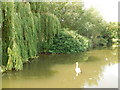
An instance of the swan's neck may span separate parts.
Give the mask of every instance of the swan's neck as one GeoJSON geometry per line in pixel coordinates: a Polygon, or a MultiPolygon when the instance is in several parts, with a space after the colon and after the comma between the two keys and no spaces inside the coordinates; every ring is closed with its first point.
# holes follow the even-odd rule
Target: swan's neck
{"type": "Polygon", "coordinates": [[[76,68],[78,68],[78,64],[76,64],[76,68]]]}

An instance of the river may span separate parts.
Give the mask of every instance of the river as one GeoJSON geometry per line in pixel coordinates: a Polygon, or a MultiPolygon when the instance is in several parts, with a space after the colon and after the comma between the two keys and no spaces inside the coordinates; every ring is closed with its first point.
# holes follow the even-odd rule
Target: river
{"type": "Polygon", "coordinates": [[[29,63],[24,64],[24,69],[21,71],[10,71],[6,73],[3,74],[2,79],[2,88],[118,88],[118,51],[116,50],[102,49],[100,50],[91,50],[84,53],[72,54],[67,54],[47,55],[40,55],[39,58],[34,59],[29,63]],[[77,61],[82,72],[77,76],[75,70],[76,63],[77,61]]]}

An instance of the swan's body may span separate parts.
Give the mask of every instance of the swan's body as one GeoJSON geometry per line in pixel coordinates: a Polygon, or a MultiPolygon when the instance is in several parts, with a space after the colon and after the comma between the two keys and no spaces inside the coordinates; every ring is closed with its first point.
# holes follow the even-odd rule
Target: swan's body
{"type": "Polygon", "coordinates": [[[78,62],[76,62],[76,69],[75,67],[76,76],[79,76],[77,75],[81,73],[81,70],[78,66],[78,62]]]}
{"type": "Polygon", "coordinates": [[[106,61],[108,61],[108,58],[105,58],[106,61]]]}

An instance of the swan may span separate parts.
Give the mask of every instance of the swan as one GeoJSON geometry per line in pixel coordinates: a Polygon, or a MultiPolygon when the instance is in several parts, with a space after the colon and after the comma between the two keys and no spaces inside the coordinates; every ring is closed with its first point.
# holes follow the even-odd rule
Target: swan
{"type": "Polygon", "coordinates": [[[81,70],[78,66],[78,62],[76,62],[76,69],[75,67],[76,76],[79,76],[77,75],[81,73],[81,70]]]}
{"type": "Polygon", "coordinates": [[[108,59],[106,55],[105,56],[105,61],[108,61],[108,59]]]}
{"type": "Polygon", "coordinates": [[[108,61],[108,58],[105,58],[106,61],[108,61]]]}

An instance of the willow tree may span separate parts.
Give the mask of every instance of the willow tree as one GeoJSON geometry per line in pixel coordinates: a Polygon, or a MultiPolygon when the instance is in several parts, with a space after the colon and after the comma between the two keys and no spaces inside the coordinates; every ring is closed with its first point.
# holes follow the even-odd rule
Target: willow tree
{"type": "Polygon", "coordinates": [[[7,66],[7,69],[10,70],[13,68],[16,68],[16,70],[21,69],[22,69],[22,59],[20,53],[20,49],[18,45],[17,44],[16,39],[15,37],[17,33],[15,29],[14,20],[15,13],[14,12],[14,4],[13,2],[9,2],[8,4],[8,2],[5,2],[3,3],[2,4],[3,9],[2,7],[3,19],[4,19],[2,28],[3,48],[3,55],[2,59],[3,61],[3,65],[7,66]]]}
{"type": "Polygon", "coordinates": [[[36,34],[34,28],[34,22],[32,13],[30,7],[29,3],[19,3],[16,8],[13,2],[8,3],[4,2],[6,3],[3,3],[3,15],[4,19],[3,26],[2,31],[3,29],[3,63],[6,67],[7,65],[7,69],[10,70],[13,68],[16,68],[14,69],[18,70],[22,69],[23,65],[23,61],[24,62],[30,58],[36,55],[37,52],[36,51],[36,34]]]}
{"type": "Polygon", "coordinates": [[[47,2],[30,2],[31,10],[32,12],[37,13],[41,13],[39,14],[50,12],[49,9],[49,3],[47,2]]]}
{"type": "Polygon", "coordinates": [[[47,52],[48,51],[50,46],[53,42],[53,37],[56,37],[54,36],[59,34],[60,27],[60,23],[58,19],[55,15],[47,13],[46,14],[42,14],[41,17],[41,24],[42,22],[41,28],[43,43],[43,48],[44,52],[47,52]]]}
{"type": "Polygon", "coordinates": [[[0,65],[2,65],[2,38],[1,40],[2,36],[2,28],[1,30],[2,26],[2,7],[0,2],[0,65]]]}
{"type": "Polygon", "coordinates": [[[32,9],[29,2],[16,3],[10,2],[11,3],[5,2],[3,4],[2,2],[3,23],[2,27],[3,37],[2,35],[3,41],[3,65],[7,67],[7,70],[15,69],[17,70],[21,70],[23,67],[23,63],[27,61],[28,61],[29,58],[32,58],[38,54],[38,52],[47,52],[49,48],[53,41],[53,37],[56,35],[58,35],[58,31],[60,28],[60,23],[56,16],[52,14],[48,13],[46,13],[32,12],[32,9]],[[47,44],[47,48],[46,46],[47,44]]]}
{"type": "Polygon", "coordinates": [[[60,23],[57,17],[53,14],[51,14],[51,12],[49,8],[50,4],[51,3],[45,2],[30,2],[30,4],[31,10],[34,16],[34,21],[35,29],[37,32],[37,37],[38,43],[37,47],[39,51],[37,52],[47,52],[49,48],[52,43],[53,40],[52,40],[54,36],[58,34],[58,30],[60,29],[60,23]]]}
{"type": "Polygon", "coordinates": [[[20,11],[20,15],[21,19],[20,22],[21,20],[21,25],[23,32],[24,43],[26,50],[27,48],[26,52],[28,53],[28,57],[32,57],[36,55],[37,51],[36,50],[37,46],[35,45],[37,45],[36,38],[36,30],[34,28],[34,20],[33,15],[31,11],[30,4],[28,3],[23,3],[22,6],[23,7],[20,11]]]}
{"type": "Polygon", "coordinates": [[[42,24],[41,21],[41,15],[39,13],[35,13],[33,14],[34,16],[34,29],[36,30],[36,34],[37,38],[36,36],[37,44],[37,52],[39,53],[41,51],[42,45],[42,38],[41,25],[42,24]]]}
{"type": "Polygon", "coordinates": [[[58,19],[55,15],[48,13],[38,14],[40,13],[34,13],[34,29],[36,30],[37,34],[36,33],[37,37],[37,48],[39,51],[37,52],[47,52],[49,48],[53,41],[53,38],[56,34],[57,36],[60,28],[60,23],[58,19]]]}

